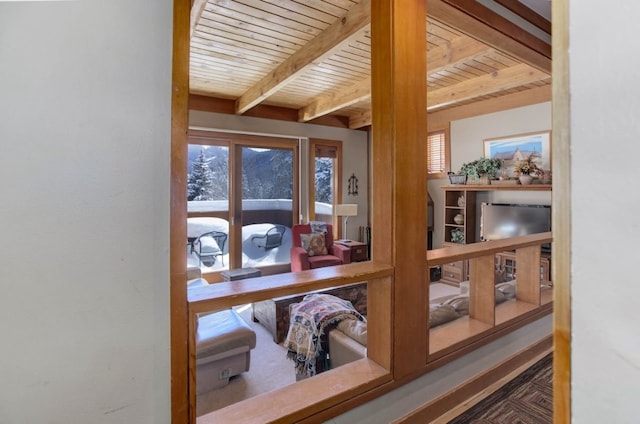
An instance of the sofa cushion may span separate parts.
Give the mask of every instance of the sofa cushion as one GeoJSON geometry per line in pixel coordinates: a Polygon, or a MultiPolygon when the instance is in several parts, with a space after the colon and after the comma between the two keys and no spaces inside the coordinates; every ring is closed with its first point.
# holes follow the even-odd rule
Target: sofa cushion
{"type": "Polygon", "coordinates": [[[319,268],[324,267],[330,266],[341,265],[342,261],[338,257],[330,255],[322,255],[320,256],[309,257],[309,264],[311,269],[319,268]]]}
{"type": "Polygon", "coordinates": [[[342,320],[337,326],[337,328],[350,337],[355,340],[364,346],[368,345],[367,344],[367,322],[358,320],[349,319],[347,320],[342,320]]]}
{"type": "Polygon", "coordinates": [[[325,237],[323,233],[312,233],[308,234],[300,234],[302,246],[308,253],[309,257],[325,255],[328,253],[325,242],[325,237]]]}
{"type": "Polygon", "coordinates": [[[516,294],[516,291],[515,280],[511,280],[513,281],[506,282],[499,284],[496,285],[496,289],[504,295],[506,299],[511,299],[515,298],[516,294]]]}

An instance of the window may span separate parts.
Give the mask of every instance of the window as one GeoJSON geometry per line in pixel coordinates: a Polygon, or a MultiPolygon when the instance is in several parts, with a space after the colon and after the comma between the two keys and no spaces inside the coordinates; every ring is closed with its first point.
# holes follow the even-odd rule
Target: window
{"type": "Polygon", "coordinates": [[[310,201],[309,210],[309,219],[323,221],[332,223],[336,229],[333,234],[341,236],[340,229],[337,225],[337,218],[333,213],[335,205],[341,202],[341,166],[342,146],[340,141],[328,140],[310,139],[310,158],[311,160],[309,170],[310,174],[309,197],[310,201]]]}
{"type": "Polygon", "coordinates": [[[428,175],[434,178],[445,178],[446,174],[450,169],[450,156],[449,152],[450,148],[449,139],[449,133],[448,129],[443,129],[437,131],[429,132],[427,139],[428,144],[427,148],[428,164],[428,175]]]}
{"type": "Polygon", "coordinates": [[[298,214],[298,140],[278,137],[225,133],[190,129],[187,162],[187,233],[188,239],[187,266],[197,267],[212,280],[221,278],[213,274],[229,269],[259,267],[265,273],[288,272],[290,259],[290,237],[284,235],[289,232],[298,214]],[[198,243],[199,236],[213,231],[223,234],[216,244],[214,254],[203,254],[202,243],[198,243]],[[268,246],[264,244],[268,234],[273,236],[268,246]]]}

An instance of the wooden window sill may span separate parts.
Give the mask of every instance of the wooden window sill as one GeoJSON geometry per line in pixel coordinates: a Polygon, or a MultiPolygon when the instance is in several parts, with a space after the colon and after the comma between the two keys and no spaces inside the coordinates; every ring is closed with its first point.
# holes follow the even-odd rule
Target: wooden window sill
{"type": "Polygon", "coordinates": [[[370,359],[365,358],[276,390],[233,404],[221,409],[204,415],[197,418],[197,424],[237,423],[250,424],[261,424],[271,422],[296,422],[309,417],[316,413],[339,403],[343,400],[363,393],[391,380],[390,372],[370,359]]]}

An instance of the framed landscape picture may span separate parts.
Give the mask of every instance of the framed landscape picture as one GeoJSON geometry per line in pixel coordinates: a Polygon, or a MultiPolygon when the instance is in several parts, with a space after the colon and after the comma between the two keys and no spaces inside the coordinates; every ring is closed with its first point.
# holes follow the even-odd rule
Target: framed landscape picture
{"type": "Polygon", "coordinates": [[[534,159],[535,164],[541,169],[547,171],[551,170],[551,144],[550,131],[541,131],[543,132],[530,133],[498,138],[484,140],[484,157],[503,160],[503,176],[511,178],[515,177],[515,166],[522,160],[531,155],[534,159]]]}

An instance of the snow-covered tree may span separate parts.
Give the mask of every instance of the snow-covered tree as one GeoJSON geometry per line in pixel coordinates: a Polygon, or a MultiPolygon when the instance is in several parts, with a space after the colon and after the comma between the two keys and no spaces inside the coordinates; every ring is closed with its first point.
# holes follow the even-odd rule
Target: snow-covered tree
{"type": "Polygon", "coordinates": [[[333,200],[332,195],[333,191],[332,188],[333,160],[330,158],[316,158],[315,163],[315,200],[321,202],[331,204],[333,200]]]}
{"type": "Polygon", "coordinates": [[[188,201],[197,200],[213,200],[213,174],[207,162],[207,161],[203,147],[198,157],[192,164],[192,171],[189,173],[187,181],[187,191],[188,201]]]}

